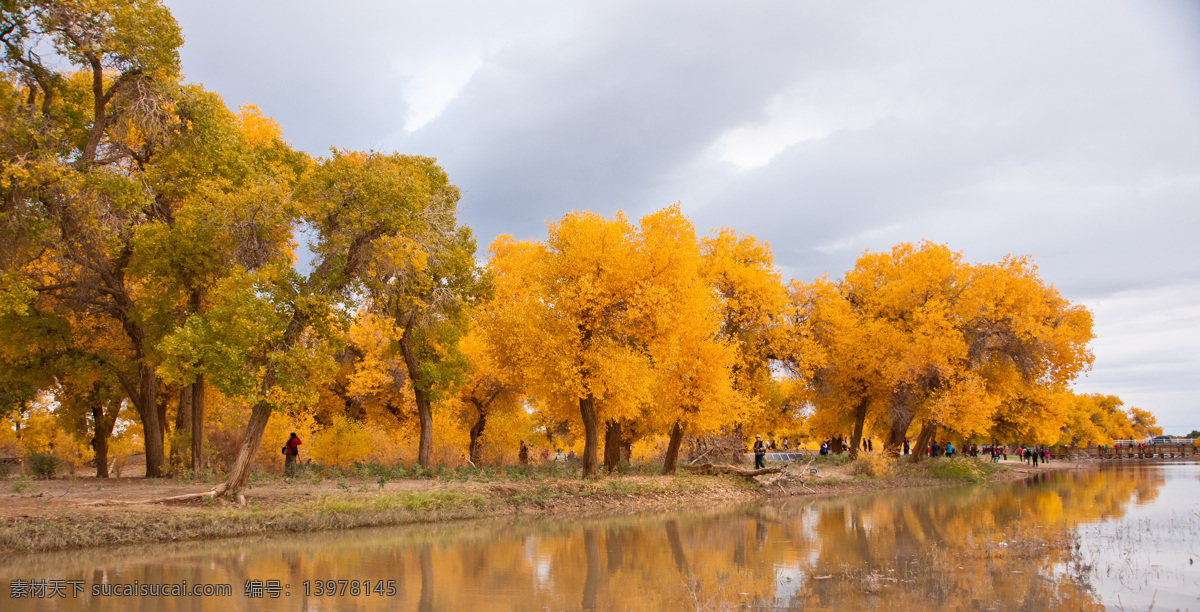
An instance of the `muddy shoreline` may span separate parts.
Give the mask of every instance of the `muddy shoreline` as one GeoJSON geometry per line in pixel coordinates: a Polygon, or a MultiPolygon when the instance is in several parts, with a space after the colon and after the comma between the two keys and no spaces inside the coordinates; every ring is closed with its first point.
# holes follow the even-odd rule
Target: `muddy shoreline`
{"type": "MultiPolygon", "coordinates": [[[[612,515],[676,511],[773,499],[844,496],[885,489],[958,485],[972,482],[963,478],[935,474],[926,466],[899,465],[894,476],[878,477],[857,474],[853,464],[821,467],[815,476],[793,465],[781,475],[760,476],[752,481],[738,476],[660,475],[615,475],[593,480],[562,478],[512,478],[372,481],[354,478],[286,481],[276,478],[254,483],[245,491],[245,506],[224,500],[202,499],[171,503],[88,505],[100,501],[130,502],[208,491],[214,483],[134,478],[105,479],[77,478],[51,480],[7,479],[0,483],[0,553],[26,553],[122,545],[414,524],[442,523],[467,519],[512,516],[612,515]]],[[[1015,461],[1004,462],[976,481],[999,483],[1051,471],[1095,468],[1097,460],[1055,461],[1034,468],[1015,461]]]]}

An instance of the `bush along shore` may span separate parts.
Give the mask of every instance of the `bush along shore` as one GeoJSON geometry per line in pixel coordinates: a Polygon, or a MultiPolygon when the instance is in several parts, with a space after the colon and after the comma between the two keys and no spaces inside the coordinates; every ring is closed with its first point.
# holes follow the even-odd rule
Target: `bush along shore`
{"type": "Polygon", "coordinates": [[[555,513],[606,514],[680,510],[705,506],[750,503],[775,497],[841,495],[886,488],[993,482],[1022,478],[1036,471],[1074,469],[1095,463],[1060,461],[1033,468],[1015,461],[998,463],[966,457],[928,459],[917,463],[868,454],[854,461],[845,455],[832,455],[801,463],[768,465],[780,469],[757,475],[741,467],[728,474],[681,466],[678,475],[662,476],[658,464],[621,465],[617,471],[595,479],[581,479],[579,467],[565,464],[492,468],[414,468],[360,465],[351,470],[306,469],[293,479],[257,474],[251,480],[244,504],[206,497],[177,502],[148,501],[210,490],[220,477],[193,480],[65,478],[47,480],[21,476],[6,478],[0,497],[0,551],[8,553],[50,551],[76,548],[450,521],[498,516],[555,513]]]}

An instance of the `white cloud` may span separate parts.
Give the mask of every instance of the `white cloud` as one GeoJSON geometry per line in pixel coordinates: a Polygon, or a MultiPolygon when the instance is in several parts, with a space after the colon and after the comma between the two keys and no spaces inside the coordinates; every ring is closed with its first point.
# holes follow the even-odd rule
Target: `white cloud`
{"type": "Polygon", "coordinates": [[[745,169],[762,167],[791,145],[824,139],[843,131],[863,130],[885,119],[921,120],[935,111],[941,104],[937,98],[905,86],[916,77],[903,62],[893,65],[833,72],[825,71],[815,72],[767,101],[763,110],[763,118],[723,131],[714,144],[721,160],[745,169]]]}
{"type": "Polygon", "coordinates": [[[449,103],[459,95],[463,88],[484,62],[483,57],[477,54],[445,55],[420,62],[394,61],[395,71],[401,75],[404,86],[401,94],[407,105],[404,128],[408,132],[415,131],[438,117],[449,103]]]}

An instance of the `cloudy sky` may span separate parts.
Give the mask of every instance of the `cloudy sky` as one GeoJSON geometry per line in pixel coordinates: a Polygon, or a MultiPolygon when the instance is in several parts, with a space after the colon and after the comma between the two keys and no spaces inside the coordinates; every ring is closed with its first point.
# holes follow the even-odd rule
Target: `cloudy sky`
{"type": "Polygon", "coordinates": [[[335,146],[436,156],[463,193],[462,219],[475,230],[482,252],[496,234],[542,238],[546,222],[576,208],[635,217],[678,201],[700,229],[730,226],[770,242],[786,277],[841,276],[862,252],[923,239],[944,243],[974,261],[994,261],[1006,254],[1029,254],[1065,297],[1094,309],[1096,364],[1077,390],[1119,394],[1128,404],[1150,409],[1171,434],[1200,429],[1200,178],[1200,5],[1183,1],[943,2],[541,2],[348,0],[337,5],[309,0],[167,0],[187,37],[182,54],[185,75],[222,95],[230,106],[252,103],[277,119],[294,145],[318,155],[335,146]]]}

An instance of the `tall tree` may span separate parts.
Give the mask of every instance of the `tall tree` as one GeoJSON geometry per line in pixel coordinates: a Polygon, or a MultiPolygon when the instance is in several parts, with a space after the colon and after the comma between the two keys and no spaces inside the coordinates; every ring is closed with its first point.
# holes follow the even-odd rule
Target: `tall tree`
{"type": "MultiPolygon", "coordinates": [[[[646,406],[641,420],[648,430],[668,433],[668,445],[664,458],[663,473],[670,474],[675,471],[682,441],[685,433],[706,434],[739,422],[752,412],[756,399],[735,392],[735,377],[740,373],[751,381],[755,375],[749,372],[759,364],[743,360],[742,350],[755,351],[738,344],[739,335],[729,327],[732,320],[760,331],[758,318],[731,304],[744,295],[729,277],[737,274],[726,268],[727,274],[718,276],[730,282],[718,284],[718,292],[724,286],[729,293],[714,292],[712,281],[701,272],[713,261],[705,261],[693,227],[676,205],[643,217],[639,225],[639,242],[646,272],[638,297],[639,309],[646,313],[637,332],[651,361],[654,375],[653,400],[646,406]]],[[[750,390],[754,385],[746,384],[743,388],[750,390]]]]}
{"type": "Polygon", "coordinates": [[[138,225],[160,221],[166,213],[145,187],[142,173],[146,163],[174,132],[184,125],[171,99],[178,76],[178,49],[183,39],[167,8],[155,1],[115,0],[92,3],[20,1],[0,5],[0,36],[7,76],[29,90],[24,103],[5,122],[3,215],[7,234],[6,277],[39,261],[41,270],[54,276],[53,283],[35,283],[28,276],[19,283],[27,290],[52,294],[81,311],[101,311],[118,321],[131,343],[139,371],[135,377],[121,376],[121,381],[138,410],[145,432],[147,476],[161,476],[163,460],[163,426],[157,397],[158,385],[152,361],[154,329],[138,315],[136,291],[127,274],[134,257],[132,242],[138,225]],[[61,71],[60,57],[68,65],[80,72],[61,71]]]}
{"type": "Polygon", "coordinates": [[[457,346],[469,326],[471,304],[485,295],[486,287],[474,262],[475,243],[469,228],[457,226],[458,190],[440,173],[440,183],[430,183],[431,196],[422,202],[425,208],[411,211],[409,231],[381,240],[365,276],[374,307],[391,317],[396,328],[396,349],[403,359],[416,404],[420,428],[418,463],[429,468],[432,447],[433,423],[431,404],[460,381],[466,369],[466,361],[457,346]]]}
{"type": "Polygon", "coordinates": [[[719,303],[701,273],[700,251],[694,228],[675,205],[643,217],[635,227],[619,213],[609,220],[591,213],[572,212],[549,226],[546,242],[516,242],[504,235],[492,243],[489,267],[495,281],[495,298],[482,309],[479,329],[497,365],[513,373],[515,383],[556,414],[549,420],[580,423],[584,439],[583,469],[586,476],[596,475],[600,425],[606,427],[605,462],[610,471],[620,459],[620,449],[641,433],[655,431],[670,433],[675,457],[684,431],[709,432],[744,414],[746,403],[738,400],[731,387],[737,348],[722,336],[719,303]]]}
{"type": "MultiPolygon", "coordinates": [[[[131,268],[144,292],[138,306],[167,333],[190,318],[202,315],[210,306],[209,294],[220,280],[239,270],[256,270],[273,262],[285,263],[291,259],[293,217],[288,210],[290,192],[307,162],[305,156],[292,150],[284,140],[278,126],[252,106],[245,106],[236,114],[229,111],[218,97],[191,86],[184,88],[180,103],[185,105],[189,129],[160,154],[146,172],[155,185],[156,201],[172,213],[161,223],[147,224],[139,228],[134,245],[136,258],[131,268]]],[[[158,371],[182,386],[178,410],[181,444],[190,437],[191,469],[197,473],[202,469],[206,362],[196,359],[185,369],[159,366],[158,371]]]]}
{"type": "Polygon", "coordinates": [[[549,223],[546,242],[518,242],[507,236],[499,236],[490,247],[489,269],[495,282],[495,297],[481,312],[481,331],[497,364],[514,372],[522,388],[566,420],[577,409],[585,443],[582,464],[584,476],[596,476],[600,423],[633,417],[648,396],[651,380],[650,364],[635,335],[637,317],[642,315],[635,306],[643,267],[637,256],[633,228],[620,213],[609,220],[588,212],[571,212],[555,223],[549,223]]]}
{"type": "Polygon", "coordinates": [[[512,374],[498,367],[487,352],[477,332],[473,332],[464,337],[461,347],[470,365],[470,373],[459,389],[459,397],[462,419],[469,428],[468,458],[474,465],[479,465],[483,457],[481,439],[489,421],[500,415],[523,409],[525,399],[511,381],[512,374]]]}
{"type": "Polygon", "coordinates": [[[717,309],[721,317],[719,337],[736,348],[736,360],[733,367],[733,381],[741,402],[746,404],[746,418],[739,425],[762,425],[791,420],[794,416],[781,404],[767,400],[777,395],[778,382],[774,378],[771,366],[789,355],[798,355],[806,351],[790,333],[791,313],[786,289],[779,272],[774,266],[770,245],[751,236],[723,227],[716,235],[701,239],[701,274],[719,298],[717,309]]]}
{"type": "Polygon", "coordinates": [[[421,225],[420,215],[448,184],[445,174],[429,157],[334,151],[331,156],[316,163],[300,180],[290,205],[311,240],[308,246],[315,258],[311,272],[302,277],[288,262],[271,262],[254,270],[245,269],[218,282],[209,312],[193,317],[164,343],[164,351],[175,356],[183,366],[205,362],[210,381],[228,395],[242,397],[252,403],[251,415],[227,481],[216,490],[217,494],[240,495],[272,411],[292,403],[315,403],[315,387],[309,383],[309,372],[332,372],[338,342],[363,291],[363,274],[383,249],[393,250],[405,235],[412,244],[421,225]]]}

